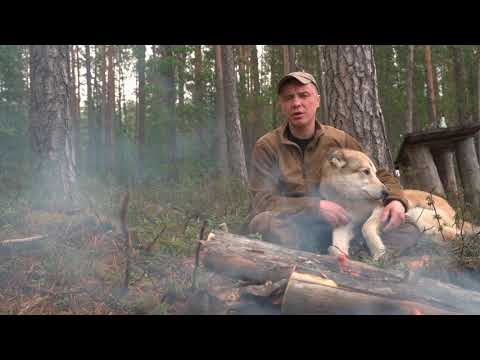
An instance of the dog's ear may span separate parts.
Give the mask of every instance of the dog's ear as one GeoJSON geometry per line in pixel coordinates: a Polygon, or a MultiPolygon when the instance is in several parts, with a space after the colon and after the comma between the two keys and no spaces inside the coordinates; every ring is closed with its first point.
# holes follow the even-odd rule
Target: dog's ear
{"type": "Polygon", "coordinates": [[[341,168],[345,166],[347,162],[344,154],[342,150],[340,149],[335,149],[330,152],[327,156],[328,161],[334,166],[338,168],[341,168]]]}

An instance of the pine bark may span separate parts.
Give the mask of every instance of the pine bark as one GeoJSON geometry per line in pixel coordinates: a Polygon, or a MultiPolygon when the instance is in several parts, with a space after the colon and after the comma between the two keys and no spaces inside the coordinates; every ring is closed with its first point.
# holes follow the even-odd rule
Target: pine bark
{"type": "Polygon", "coordinates": [[[289,57],[289,72],[293,72],[297,71],[296,59],[296,55],[295,46],[293,45],[288,45],[289,57]]]}
{"type": "Polygon", "coordinates": [[[427,95],[428,101],[428,107],[429,125],[435,126],[437,122],[437,114],[436,99],[435,95],[436,93],[434,87],[434,75],[432,65],[431,49],[430,45],[424,45],[424,62],[426,74],[427,95]]]}
{"type": "Polygon", "coordinates": [[[468,112],[468,94],[466,86],[465,71],[462,53],[461,49],[457,46],[449,46],[452,54],[453,65],[455,84],[457,120],[458,124],[465,125],[468,121],[467,110],[468,112]]]}
{"type": "MultiPolygon", "coordinates": [[[[477,105],[477,121],[480,122],[480,50],[477,49],[476,68],[477,72],[476,83],[476,89],[477,97],[476,101],[477,105]]],[[[480,131],[476,136],[476,144],[477,156],[479,163],[480,161],[480,131]]]]}
{"type": "Polygon", "coordinates": [[[287,45],[282,45],[283,63],[283,71],[284,75],[288,74],[290,71],[289,49],[289,46],[287,45]]]}
{"type": "Polygon", "coordinates": [[[71,151],[72,135],[71,131],[72,123],[72,114],[68,70],[68,59],[69,45],[31,45],[30,50],[30,77],[31,81],[30,124],[30,133],[34,159],[34,166],[36,177],[34,184],[39,195],[47,197],[47,206],[63,210],[70,208],[77,199],[74,195],[76,179],[74,168],[74,159],[71,151]]]}
{"type": "MultiPolygon", "coordinates": [[[[407,146],[406,151],[410,164],[412,164],[415,169],[413,174],[408,174],[409,178],[415,182],[408,185],[412,188],[432,193],[442,197],[446,196],[444,187],[434,161],[433,156],[427,145],[417,145],[415,146],[407,146]]],[[[407,169],[405,172],[411,172],[411,169],[407,169]]]]}
{"type": "MultiPolygon", "coordinates": [[[[480,209],[480,171],[479,158],[477,155],[477,149],[474,137],[470,137],[456,144],[456,154],[459,165],[459,172],[463,187],[465,202],[471,205],[475,209],[480,209]]],[[[456,46],[449,46],[452,53],[456,96],[457,118],[460,125],[466,125],[470,122],[467,114],[468,108],[468,93],[466,88],[465,71],[461,49],[456,46]]]]}
{"type": "Polygon", "coordinates": [[[167,116],[168,132],[169,137],[168,146],[169,151],[168,155],[169,165],[169,180],[177,182],[179,177],[177,163],[177,130],[176,107],[176,98],[175,75],[175,66],[173,60],[174,57],[172,45],[162,45],[161,49],[163,62],[162,67],[164,69],[162,72],[162,77],[165,91],[164,104],[167,116]]]}
{"type": "Polygon", "coordinates": [[[74,169],[78,171],[79,166],[80,138],[80,134],[79,117],[77,111],[77,90],[76,67],[76,56],[73,45],[69,47],[68,65],[68,69],[69,75],[68,75],[70,87],[70,95],[69,97],[71,102],[70,106],[72,119],[72,152],[74,160],[74,169]]]}
{"type": "Polygon", "coordinates": [[[240,122],[239,103],[236,86],[236,79],[234,65],[232,45],[224,45],[222,48],[222,58],[224,81],[225,107],[226,111],[226,133],[227,133],[231,170],[234,177],[239,180],[242,185],[246,186],[248,183],[248,178],[245,158],[245,154],[240,122]]]}
{"type": "Polygon", "coordinates": [[[328,116],[332,125],[347,132],[360,142],[369,156],[374,159],[379,166],[390,170],[394,168],[386,134],[384,118],[379,100],[375,62],[372,45],[327,45],[324,52],[326,67],[326,84],[328,116]]]}
{"type": "Polygon", "coordinates": [[[438,152],[433,154],[438,171],[448,200],[451,205],[454,206],[457,204],[458,188],[455,171],[455,164],[454,160],[455,154],[451,149],[442,149],[438,152]]]}
{"type": "Polygon", "coordinates": [[[108,172],[112,175],[116,174],[115,169],[116,171],[115,132],[114,120],[115,112],[115,89],[114,66],[114,58],[115,50],[114,45],[109,45],[106,51],[106,55],[108,59],[107,74],[108,72],[107,85],[107,103],[105,117],[105,162],[108,172]]]}
{"type": "Polygon", "coordinates": [[[100,63],[99,69],[101,84],[101,92],[100,109],[98,121],[98,126],[101,144],[100,148],[101,150],[99,158],[99,162],[100,168],[103,173],[106,173],[107,169],[106,157],[106,153],[107,149],[105,141],[106,137],[106,129],[107,95],[107,68],[106,45],[101,45],[99,49],[100,63]]]}
{"type": "MultiPolygon", "coordinates": [[[[182,45],[178,52],[177,58],[178,60],[178,92],[177,90],[178,96],[178,107],[181,113],[182,109],[183,111],[185,100],[185,81],[186,53],[187,51],[185,45],[182,45]]],[[[181,114],[176,114],[179,115],[181,114]]]]}
{"type": "Polygon", "coordinates": [[[413,120],[413,94],[414,96],[413,87],[413,81],[415,53],[415,45],[408,45],[408,51],[406,73],[406,101],[405,124],[405,131],[407,134],[414,131],[413,120]]]}
{"type": "Polygon", "coordinates": [[[325,85],[325,66],[323,53],[325,45],[317,45],[317,55],[318,70],[319,68],[317,82],[319,86],[320,100],[320,122],[329,125],[330,121],[328,116],[327,101],[325,85]]]}
{"type": "Polygon", "coordinates": [[[86,45],[85,48],[86,81],[87,85],[87,101],[88,133],[88,139],[87,160],[87,164],[86,168],[89,175],[91,176],[95,175],[95,171],[97,166],[96,162],[97,158],[97,134],[95,123],[95,111],[93,102],[92,91],[92,85],[91,62],[90,45],[86,45]]]}
{"type": "Polygon", "coordinates": [[[137,131],[138,157],[139,161],[138,166],[138,173],[142,175],[145,163],[145,113],[146,107],[145,80],[145,55],[146,49],[145,45],[137,45],[137,66],[138,88],[138,108],[137,131]]]}
{"type": "Polygon", "coordinates": [[[456,155],[459,166],[459,171],[463,187],[465,202],[470,204],[477,212],[480,208],[480,167],[475,147],[474,137],[470,137],[461,141],[456,144],[456,155]]]}
{"type": "Polygon", "coordinates": [[[218,45],[215,45],[215,53],[216,95],[215,102],[216,124],[216,134],[215,132],[216,140],[216,152],[217,166],[220,176],[227,180],[230,175],[228,160],[228,153],[225,118],[225,101],[223,77],[222,52],[222,46],[218,45]]]}
{"type": "Polygon", "coordinates": [[[194,65],[194,83],[193,102],[196,110],[195,115],[197,121],[195,130],[198,142],[198,152],[202,161],[206,161],[208,158],[208,148],[206,136],[206,123],[204,115],[205,107],[204,99],[205,89],[205,85],[203,79],[203,58],[201,45],[195,45],[194,54],[195,58],[194,65]]]}
{"type": "MultiPolygon", "coordinates": [[[[254,99],[253,105],[254,107],[254,116],[253,133],[251,139],[251,145],[255,144],[256,140],[260,137],[265,133],[265,125],[263,117],[263,110],[261,101],[260,84],[258,57],[257,46],[253,45],[251,50],[250,65],[252,73],[252,95],[254,99]]],[[[248,152],[248,156],[251,154],[248,152]]],[[[251,151],[251,147],[249,150],[251,151]]]]}
{"type": "Polygon", "coordinates": [[[283,74],[284,70],[282,70],[281,61],[279,61],[280,56],[281,58],[282,49],[280,46],[272,45],[270,47],[270,56],[269,60],[271,77],[270,75],[270,86],[272,90],[272,99],[271,97],[272,105],[271,109],[272,113],[272,118],[271,120],[274,127],[278,126],[278,120],[279,116],[278,111],[279,109],[277,101],[277,87],[279,79],[283,74]]]}
{"type": "Polygon", "coordinates": [[[118,72],[117,98],[117,102],[116,117],[118,119],[117,123],[119,128],[121,128],[123,123],[122,116],[122,90],[124,82],[124,77],[122,65],[123,59],[123,50],[121,46],[119,46],[117,54],[117,63],[116,67],[118,72]]]}

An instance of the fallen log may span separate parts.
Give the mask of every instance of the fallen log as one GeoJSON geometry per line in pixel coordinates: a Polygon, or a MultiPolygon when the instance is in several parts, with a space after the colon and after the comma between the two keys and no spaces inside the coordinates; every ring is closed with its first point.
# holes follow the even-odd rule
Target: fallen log
{"type": "Polygon", "coordinates": [[[294,271],[289,280],[282,302],[282,314],[288,314],[305,315],[316,314],[339,315],[454,315],[459,313],[413,301],[400,300],[377,294],[351,289],[343,288],[330,280],[326,280],[318,276],[294,271]]]}
{"type": "MultiPolygon", "coordinates": [[[[430,309],[432,313],[466,313],[475,314],[480,313],[480,293],[468,290],[432,279],[408,276],[404,273],[399,271],[387,271],[364,263],[353,261],[341,262],[331,256],[312,253],[288,248],[238,235],[218,231],[210,234],[207,241],[203,243],[202,253],[203,262],[206,268],[222,275],[260,285],[270,281],[274,283],[284,279],[290,279],[292,272],[296,268],[322,278],[330,280],[337,284],[345,291],[349,290],[389,299],[393,301],[404,301],[422,304],[430,309]]],[[[338,291],[335,296],[340,296],[338,291]]]]}
{"type": "Polygon", "coordinates": [[[44,245],[43,239],[44,241],[48,236],[42,235],[31,236],[31,237],[11,239],[4,240],[0,240],[0,253],[3,251],[22,250],[26,250],[35,249],[40,247],[44,245]]]}

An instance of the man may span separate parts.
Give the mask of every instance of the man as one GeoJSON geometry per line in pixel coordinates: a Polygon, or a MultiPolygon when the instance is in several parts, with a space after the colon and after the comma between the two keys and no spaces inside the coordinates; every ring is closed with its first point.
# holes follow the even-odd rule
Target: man
{"type": "MultiPolygon", "coordinates": [[[[352,137],[339,129],[320,124],[316,119],[316,112],[320,104],[317,84],[313,76],[305,72],[294,72],[282,77],[277,88],[280,107],[287,120],[283,125],[260,138],[255,144],[252,155],[249,189],[252,200],[252,209],[249,226],[250,232],[260,232],[265,240],[289,247],[325,253],[331,242],[331,231],[333,227],[348,224],[349,215],[344,208],[334,202],[323,199],[319,196],[319,185],[321,177],[319,162],[324,161],[329,150],[336,147],[348,148],[364,152],[360,144],[352,137]]],[[[408,208],[408,201],[404,198],[402,187],[393,175],[384,170],[379,170],[377,176],[385,184],[389,191],[382,217],[385,226],[383,238],[386,248],[399,253],[415,244],[421,234],[412,224],[405,223],[405,213],[408,208]]]]}

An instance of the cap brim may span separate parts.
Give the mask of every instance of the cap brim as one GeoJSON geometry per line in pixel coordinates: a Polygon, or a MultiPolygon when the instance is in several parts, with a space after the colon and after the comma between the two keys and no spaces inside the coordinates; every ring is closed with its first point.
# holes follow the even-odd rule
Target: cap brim
{"type": "Polygon", "coordinates": [[[280,81],[277,87],[277,93],[279,94],[281,90],[285,83],[293,79],[305,85],[312,83],[315,87],[317,87],[316,83],[310,79],[302,76],[297,75],[287,74],[280,81]]]}

